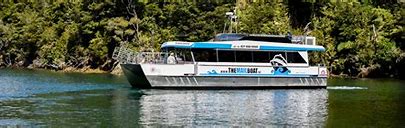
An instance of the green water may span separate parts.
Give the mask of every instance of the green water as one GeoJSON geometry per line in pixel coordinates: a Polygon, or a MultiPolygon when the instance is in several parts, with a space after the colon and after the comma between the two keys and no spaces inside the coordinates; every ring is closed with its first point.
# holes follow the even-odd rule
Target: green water
{"type": "Polygon", "coordinates": [[[154,127],[169,126],[192,127],[208,126],[225,127],[239,126],[262,127],[270,126],[283,127],[405,127],[405,81],[390,79],[329,79],[327,89],[315,89],[237,90],[140,90],[131,88],[124,78],[105,74],[59,73],[44,71],[38,71],[7,69],[0,69],[0,126],[36,127],[130,127],[149,126],[154,127]]]}

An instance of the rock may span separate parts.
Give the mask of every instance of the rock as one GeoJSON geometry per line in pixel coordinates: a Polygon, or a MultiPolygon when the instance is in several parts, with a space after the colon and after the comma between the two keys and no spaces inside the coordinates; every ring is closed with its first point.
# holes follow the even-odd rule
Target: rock
{"type": "Polygon", "coordinates": [[[116,75],[123,75],[123,73],[121,69],[121,66],[119,64],[116,66],[115,67],[111,72],[111,74],[116,75]]]}
{"type": "Polygon", "coordinates": [[[34,68],[33,64],[31,64],[26,68],[30,69],[34,69],[34,68]]]}

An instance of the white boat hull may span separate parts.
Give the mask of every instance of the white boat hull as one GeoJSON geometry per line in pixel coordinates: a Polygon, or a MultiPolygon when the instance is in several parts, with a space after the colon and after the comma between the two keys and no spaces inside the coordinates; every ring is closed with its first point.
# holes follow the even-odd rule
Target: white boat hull
{"type": "MultiPolygon", "coordinates": [[[[325,88],[327,85],[327,77],[316,75],[276,75],[244,74],[240,75],[236,74],[207,74],[205,72],[201,73],[196,72],[194,73],[190,71],[188,73],[186,68],[181,70],[186,72],[181,76],[180,73],[176,73],[176,71],[180,71],[173,68],[157,69],[150,65],[143,66],[140,64],[121,64],[123,70],[128,80],[133,87],[140,88],[325,88]],[[172,71],[171,73],[166,73],[167,75],[152,73],[148,70],[155,70],[152,72],[157,72],[157,70],[165,70],[172,71]]],[[[193,69],[198,71],[198,65],[193,69]]],[[[164,72],[166,71],[159,71],[164,72]]]]}

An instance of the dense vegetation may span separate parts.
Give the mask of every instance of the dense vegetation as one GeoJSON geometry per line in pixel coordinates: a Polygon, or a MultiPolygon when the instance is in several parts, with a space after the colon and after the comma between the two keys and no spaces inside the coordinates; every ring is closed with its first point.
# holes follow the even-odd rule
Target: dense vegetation
{"type": "Polygon", "coordinates": [[[214,35],[223,31],[225,22],[229,22],[224,15],[227,11],[232,11],[235,6],[239,17],[238,32],[245,33],[285,34],[289,32],[300,35],[307,34],[317,37],[317,43],[326,47],[326,53],[312,53],[311,63],[324,63],[329,67],[333,74],[364,77],[390,77],[394,76],[399,77],[404,76],[405,54],[405,30],[404,26],[405,4],[397,1],[353,2],[342,3],[338,2],[285,2],[281,3],[273,2],[267,3],[242,0],[235,2],[210,2],[192,3],[170,2],[141,2],[129,0],[111,1],[92,1],[80,0],[76,1],[61,0],[54,2],[35,1],[27,2],[0,2],[0,67],[23,67],[44,68],[62,70],[68,68],[83,69],[81,68],[98,69],[108,71],[114,68],[115,61],[111,58],[114,48],[122,44],[127,44],[136,51],[156,51],[164,41],[173,40],[201,41],[211,39],[214,35]]]}

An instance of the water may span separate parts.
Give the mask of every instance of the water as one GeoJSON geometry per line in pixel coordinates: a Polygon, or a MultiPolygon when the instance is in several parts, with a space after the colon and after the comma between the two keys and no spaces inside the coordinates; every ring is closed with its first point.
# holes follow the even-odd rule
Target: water
{"type": "Polygon", "coordinates": [[[330,79],[328,89],[293,89],[285,90],[281,89],[269,90],[139,90],[130,87],[125,78],[104,74],[57,73],[46,71],[40,71],[1,69],[0,74],[0,126],[35,127],[137,127],[142,126],[161,127],[168,126],[191,127],[207,126],[228,127],[236,126],[265,127],[271,126],[280,127],[399,127],[405,126],[405,81],[390,79],[379,79],[375,80],[367,79],[330,79]]]}

